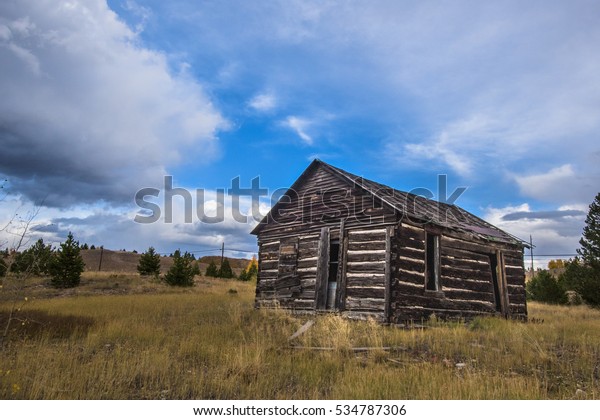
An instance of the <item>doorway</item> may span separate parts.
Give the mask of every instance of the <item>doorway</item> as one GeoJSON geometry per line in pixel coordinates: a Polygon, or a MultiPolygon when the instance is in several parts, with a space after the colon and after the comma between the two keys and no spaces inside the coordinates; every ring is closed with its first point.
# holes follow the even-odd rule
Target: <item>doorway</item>
{"type": "Polygon", "coordinates": [[[339,240],[331,240],[329,246],[328,279],[327,284],[327,288],[326,309],[336,309],[336,302],[337,282],[339,270],[339,256],[340,244],[339,240]]]}
{"type": "Polygon", "coordinates": [[[495,310],[505,315],[507,314],[508,300],[508,296],[504,271],[504,265],[502,259],[503,257],[501,252],[497,251],[496,253],[488,254],[490,262],[491,271],[495,302],[495,310]]]}

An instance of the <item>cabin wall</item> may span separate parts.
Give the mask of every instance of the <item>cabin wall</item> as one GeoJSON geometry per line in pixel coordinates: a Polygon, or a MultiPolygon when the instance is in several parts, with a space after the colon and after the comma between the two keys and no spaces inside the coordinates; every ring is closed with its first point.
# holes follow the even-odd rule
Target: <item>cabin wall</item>
{"type": "Polygon", "coordinates": [[[509,300],[509,309],[513,318],[522,319],[527,319],[527,313],[525,283],[525,273],[523,256],[524,252],[522,247],[515,247],[504,252],[505,266],[509,300]]]}
{"type": "Polygon", "coordinates": [[[347,234],[348,240],[347,244],[346,261],[346,293],[344,307],[344,315],[351,318],[361,318],[372,317],[384,322],[386,314],[386,284],[388,276],[386,265],[386,256],[389,251],[386,246],[388,231],[388,227],[370,228],[360,228],[348,230],[347,234]]]}
{"type": "MultiPolygon", "coordinates": [[[[388,247],[391,242],[389,236],[389,227],[364,228],[344,230],[343,234],[339,235],[339,230],[331,229],[327,238],[331,237],[343,243],[339,266],[338,287],[341,292],[336,310],[342,310],[346,317],[363,319],[371,316],[381,321],[386,320],[386,297],[389,292],[386,288],[389,276],[389,268],[385,263],[389,260],[388,247]]],[[[315,311],[317,307],[316,298],[317,277],[319,268],[320,235],[312,234],[259,242],[258,274],[255,307],[275,307],[302,312],[315,311]]]]}
{"type": "Polygon", "coordinates": [[[439,267],[440,291],[426,290],[426,255],[425,228],[401,224],[394,238],[397,244],[398,258],[393,264],[391,321],[400,323],[412,320],[428,319],[432,314],[442,318],[471,318],[478,315],[497,313],[497,307],[490,256],[498,250],[502,252],[504,259],[510,316],[520,318],[526,317],[526,310],[524,284],[524,273],[522,263],[522,250],[506,244],[492,243],[478,243],[472,239],[466,240],[461,234],[449,232],[440,232],[440,249],[439,267]]]}
{"type": "Polygon", "coordinates": [[[337,235],[339,231],[340,220],[344,219],[346,229],[387,224],[394,224],[399,217],[393,209],[374,200],[373,196],[360,188],[352,187],[344,180],[322,167],[318,167],[308,174],[304,181],[287,203],[279,203],[274,215],[270,214],[268,223],[260,230],[259,241],[277,240],[286,237],[318,234],[323,227],[330,227],[331,233],[337,235]]]}
{"type": "Polygon", "coordinates": [[[319,235],[304,235],[297,237],[285,238],[259,243],[258,278],[256,291],[255,306],[278,307],[292,310],[309,311],[314,309],[316,272],[319,235]]]}
{"type": "MultiPolygon", "coordinates": [[[[373,317],[381,321],[400,323],[428,318],[433,314],[442,318],[471,318],[478,315],[498,313],[493,283],[490,256],[498,250],[502,252],[510,317],[527,318],[522,248],[505,244],[478,243],[461,235],[447,232],[440,234],[440,291],[430,291],[425,289],[426,255],[425,230],[421,227],[402,224],[397,226],[366,226],[347,229],[340,235],[340,225],[329,227],[327,238],[340,240],[341,245],[338,282],[339,298],[336,309],[351,318],[373,317]]],[[[256,307],[275,306],[299,312],[313,312],[317,309],[316,294],[321,236],[318,232],[275,239],[259,237],[258,281],[256,291],[256,307]]]]}

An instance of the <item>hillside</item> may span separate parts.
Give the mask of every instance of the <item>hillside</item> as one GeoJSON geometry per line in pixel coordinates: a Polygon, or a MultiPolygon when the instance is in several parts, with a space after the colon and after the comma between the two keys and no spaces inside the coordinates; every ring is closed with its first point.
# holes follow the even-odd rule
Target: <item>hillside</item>
{"type": "MultiPolygon", "coordinates": [[[[100,257],[102,252],[102,259],[100,271],[130,273],[135,272],[141,254],[125,251],[116,251],[104,249],[103,252],[98,248],[93,250],[82,250],[81,253],[85,263],[85,271],[99,271],[100,263],[100,257]]],[[[231,258],[227,257],[234,272],[237,275],[249,264],[249,259],[231,258]]],[[[198,259],[201,272],[204,272],[211,261],[214,261],[219,267],[221,258],[220,256],[205,256],[198,259]]],[[[161,257],[161,273],[165,273],[172,265],[172,257],[161,257]]]]}

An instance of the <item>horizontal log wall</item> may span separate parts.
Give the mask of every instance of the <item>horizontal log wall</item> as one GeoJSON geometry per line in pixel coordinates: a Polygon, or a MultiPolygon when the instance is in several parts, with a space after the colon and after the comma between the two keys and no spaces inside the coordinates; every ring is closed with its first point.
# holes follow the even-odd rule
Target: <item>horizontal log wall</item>
{"type": "Polygon", "coordinates": [[[260,306],[276,306],[286,309],[301,311],[314,309],[315,291],[315,284],[317,265],[318,235],[303,235],[296,238],[283,238],[279,241],[272,241],[264,243],[259,243],[259,265],[255,305],[260,306]],[[296,253],[291,252],[291,246],[295,246],[296,253]]]}
{"type": "Polygon", "coordinates": [[[393,261],[392,304],[392,322],[402,322],[425,319],[433,315],[444,318],[469,318],[479,315],[496,313],[496,303],[492,278],[492,268],[488,253],[499,247],[505,256],[506,274],[511,315],[520,318],[526,317],[524,285],[524,273],[522,269],[522,251],[509,245],[493,243],[480,244],[473,240],[468,241],[459,234],[453,237],[451,232],[445,232],[440,235],[440,277],[441,291],[437,292],[425,290],[425,228],[402,224],[397,230],[396,240],[398,257],[393,261]]]}
{"type": "Polygon", "coordinates": [[[527,314],[525,283],[525,275],[523,255],[523,247],[515,247],[515,248],[503,251],[505,266],[509,300],[509,308],[512,318],[527,319],[527,314]]]}
{"type": "Polygon", "coordinates": [[[353,318],[375,317],[383,320],[385,309],[385,281],[386,275],[385,271],[386,253],[386,227],[370,229],[360,228],[347,231],[348,239],[348,250],[346,256],[346,297],[345,304],[346,316],[353,318]]]}
{"type": "Polygon", "coordinates": [[[277,304],[275,294],[275,285],[278,275],[279,254],[280,240],[272,240],[267,242],[259,242],[257,285],[256,287],[255,302],[255,307],[272,306],[277,304]]]}

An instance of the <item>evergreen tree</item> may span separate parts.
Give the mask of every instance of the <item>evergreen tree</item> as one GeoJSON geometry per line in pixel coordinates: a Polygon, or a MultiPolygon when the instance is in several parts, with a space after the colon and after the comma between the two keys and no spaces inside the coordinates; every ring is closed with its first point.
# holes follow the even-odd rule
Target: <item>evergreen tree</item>
{"type": "Polygon", "coordinates": [[[581,246],[577,251],[585,263],[595,266],[595,268],[600,269],[600,194],[599,192],[589,207],[589,211],[585,222],[585,226],[583,230],[583,235],[579,242],[581,246]]]}
{"type": "Polygon", "coordinates": [[[240,274],[239,279],[243,281],[250,281],[254,279],[257,275],[258,271],[258,263],[255,256],[253,256],[251,260],[249,262],[246,268],[244,268],[240,274]]]}
{"type": "Polygon", "coordinates": [[[3,257],[0,256],[0,277],[4,277],[6,274],[8,270],[7,265],[3,258],[3,257]]]}
{"type": "Polygon", "coordinates": [[[581,262],[578,257],[566,263],[566,267],[564,272],[559,278],[561,283],[566,290],[572,290],[578,293],[581,298],[586,304],[597,307],[600,306],[600,270],[596,267],[581,262]]]}
{"type": "Polygon", "coordinates": [[[247,268],[246,269],[248,277],[248,280],[251,280],[252,278],[257,276],[258,270],[258,262],[255,255],[254,257],[254,254],[247,268]]]}
{"type": "Polygon", "coordinates": [[[180,250],[176,250],[173,254],[173,264],[165,276],[164,279],[167,284],[174,286],[194,286],[194,270],[191,263],[191,259],[182,256],[180,250]]]}
{"type": "Polygon", "coordinates": [[[88,250],[89,248],[88,244],[86,243],[85,243],[81,246],[81,250],[88,250]]]}
{"type": "Polygon", "coordinates": [[[549,271],[545,270],[541,270],[526,284],[526,290],[528,299],[547,303],[558,304],[566,304],[568,300],[566,293],[561,283],[551,275],[549,271]]]}
{"type": "Polygon", "coordinates": [[[55,254],[50,263],[50,273],[52,277],[51,281],[53,286],[60,288],[68,288],[77,286],[80,282],[81,276],[85,266],[84,262],[80,254],[80,249],[78,241],[75,241],[71,232],[69,232],[66,242],[60,244],[60,248],[55,254]]]}
{"type": "Polygon", "coordinates": [[[96,249],[95,245],[92,244],[90,247],[90,250],[95,250],[96,249]]]}
{"type": "Polygon", "coordinates": [[[197,261],[191,260],[193,261],[192,266],[193,275],[195,276],[198,275],[198,276],[201,275],[201,271],[199,265],[197,261]]]}
{"type": "Polygon", "coordinates": [[[229,262],[227,258],[225,258],[218,272],[218,277],[223,278],[233,278],[234,276],[232,269],[229,262]]]}
{"type": "Polygon", "coordinates": [[[210,277],[218,277],[218,270],[216,264],[215,265],[214,261],[211,261],[208,266],[205,273],[205,276],[210,277]]]}
{"type": "Polygon", "coordinates": [[[20,273],[25,273],[38,276],[49,274],[49,266],[53,253],[51,245],[46,245],[41,237],[36,243],[26,250],[16,255],[14,260],[10,268],[11,272],[20,273]]]}
{"type": "Polygon", "coordinates": [[[141,254],[137,268],[140,275],[151,275],[158,276],[160,273],[160,255],[156,253],[154,247],[150,246],[147,251],[141,254]]]}

